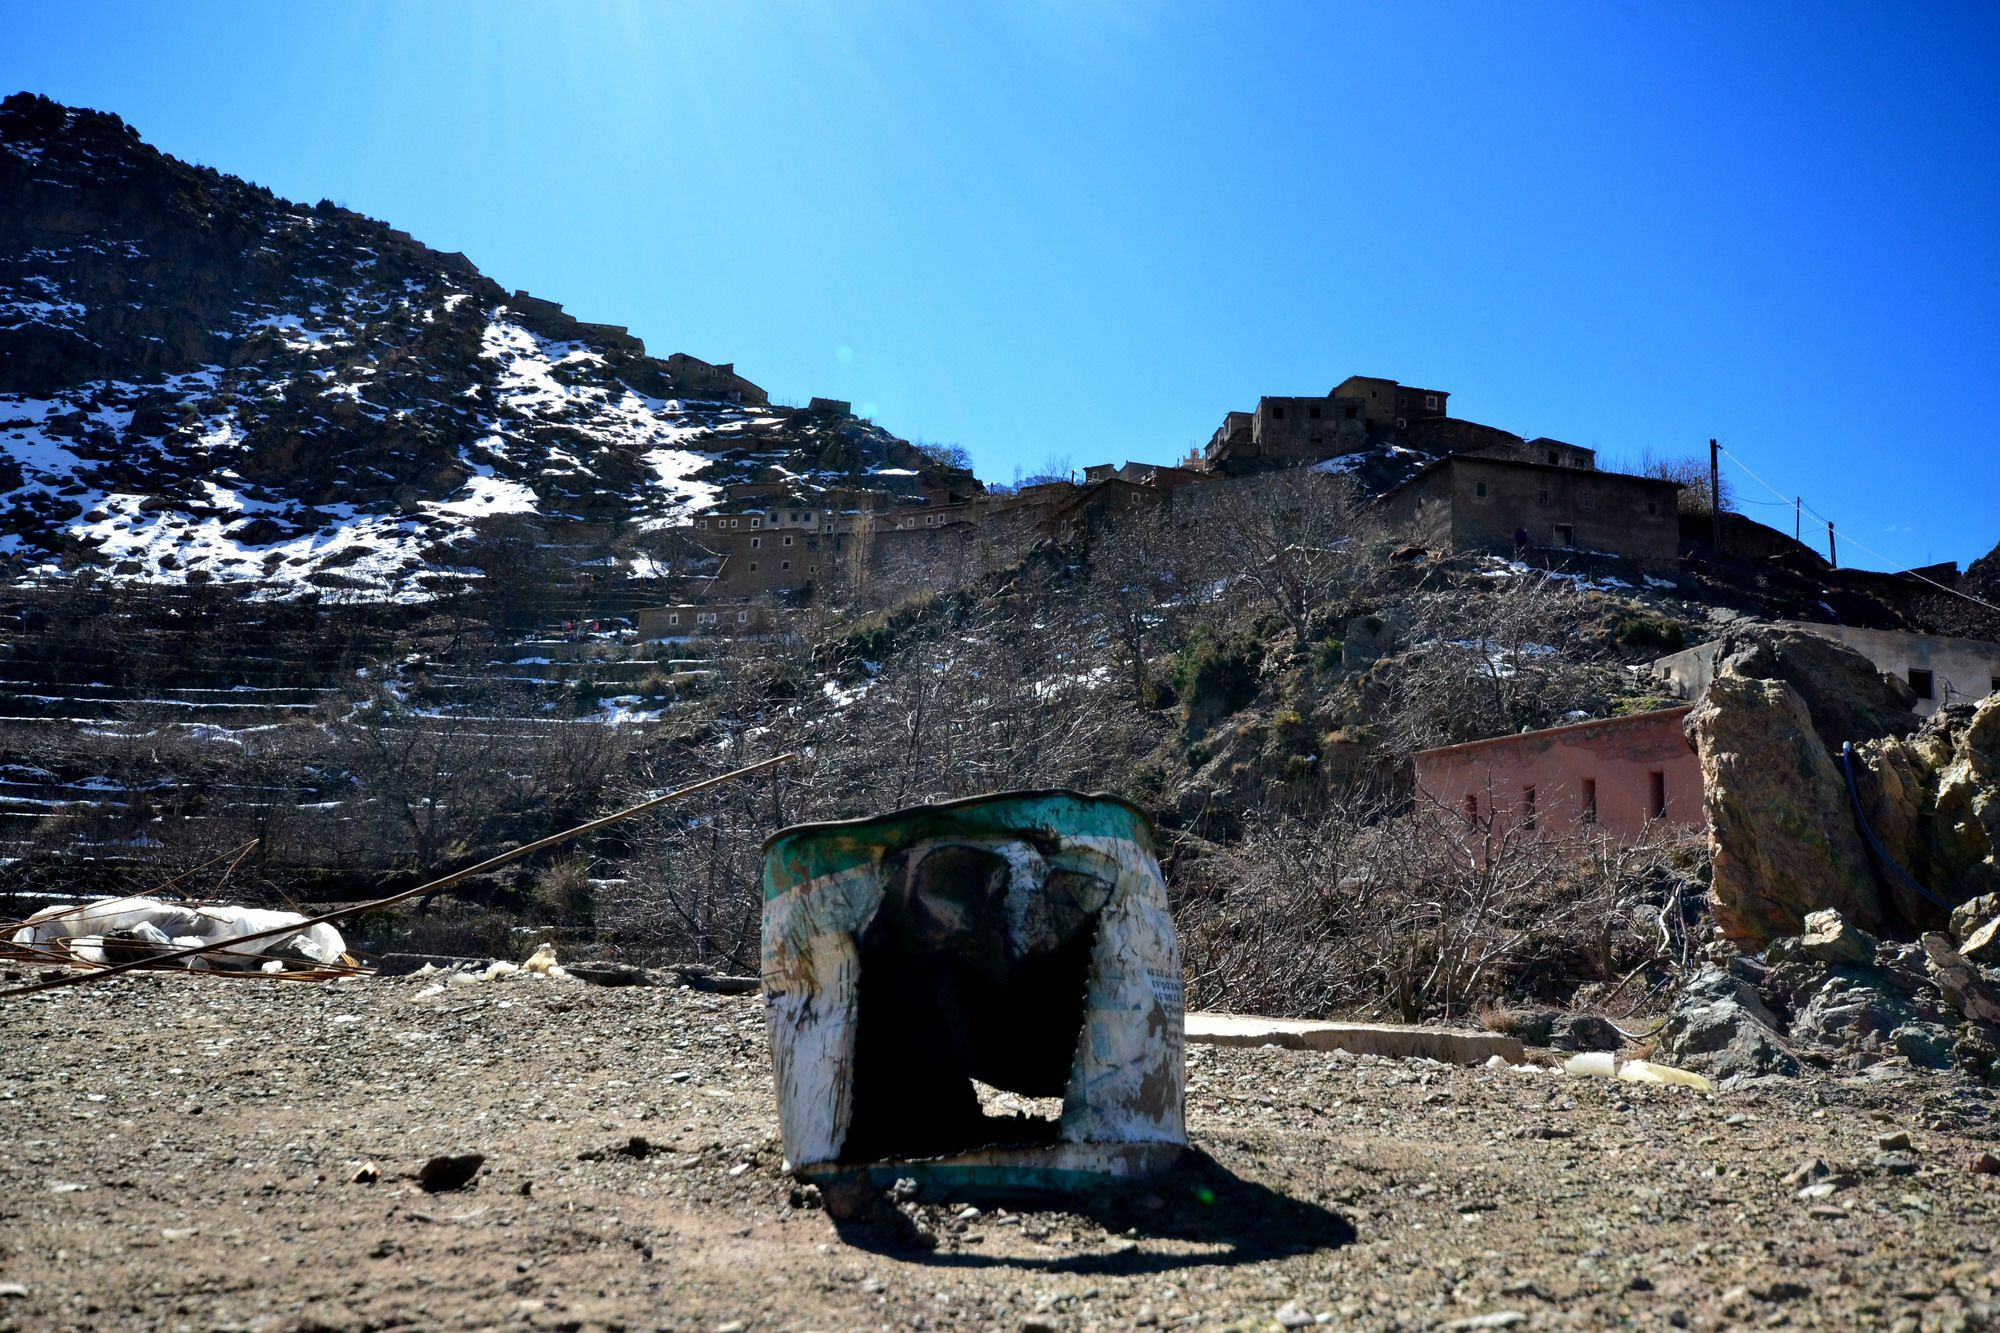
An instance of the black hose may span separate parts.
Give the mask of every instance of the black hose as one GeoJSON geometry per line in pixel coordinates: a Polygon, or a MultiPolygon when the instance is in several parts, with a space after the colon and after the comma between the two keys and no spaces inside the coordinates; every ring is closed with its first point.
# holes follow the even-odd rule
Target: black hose
{"type": "Polygon", "coordinates": [[[1841,759],[1851,806],[1860,832],[1875,858],[1890,871],[1907,887],[1942,910],[1949,912],[1950,908],[1942,899],[1919,883],[1896,862],[1882,845],[1869,824],[1861,804],[1854,768],[1852,742],[1843,742],[1841,759]]]}

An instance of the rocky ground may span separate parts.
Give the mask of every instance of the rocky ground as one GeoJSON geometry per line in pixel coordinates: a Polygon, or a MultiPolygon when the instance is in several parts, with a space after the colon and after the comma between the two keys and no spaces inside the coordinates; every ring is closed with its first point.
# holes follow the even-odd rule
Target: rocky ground
{"type": "Polygon", "coordinates": [[[783,1174],[759,1000],[676,989],[610,989],[531,977],[429,993],[425,981],[373,979],[319,986],[156,975],[0,1002],[0,1170],[0,1329],[769,1328],[992,1326],[1011,1329],[1334,1324],[1373,1328],[1800,1325],[1983,1328],[2000,1302],[1993,1242],[2000,1177],[1972,1169],[1994,1140],[1992,1093],[1953,1072],[1915,1072],[1893,1058],[1854,1078],[1820,1073],[1706,1096],[1678,1088],[1268,1049],[1190,1051],[1188,1110],[1196,1153],[1174,1178],[1066,1208],[915,1202],[900,1227],[837,1225],[783,1174]],[[415,1177],[435,1156],[483,1154],[469,1186],[431,1193],[415,1177]]]}

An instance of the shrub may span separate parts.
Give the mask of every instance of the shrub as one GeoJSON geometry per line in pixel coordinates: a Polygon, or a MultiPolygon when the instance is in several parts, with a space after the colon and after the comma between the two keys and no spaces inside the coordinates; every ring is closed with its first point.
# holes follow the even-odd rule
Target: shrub
{"type": "Polygon", "coordinates": [[[1614,636],[1619,646],[1636,650],[1642,649],[1663,652],[1676,652],[1685,647],[1685,635],[1680,625],[1663,619],[1634,617],[1623,620],[1616,627],[1614,636]]]}
{"type": "Polygon", "coordinates": [[[533,887],[529,915],[536,924],[590,926],[595,924],[595,887],[589,875],[590,863],[587,858],[578,856],[556,861],[538,876],[533,887]]]}
{"type": "Polygon", "coordinates": [[[1262,642],[1247,633],[1219,642],[1202,626],[1181,651],[1174,679],[1176,696],[1181,700],[1189,734],[1200,734],[1249,703],[1257,693],[1263,656],[1262,642]]]}

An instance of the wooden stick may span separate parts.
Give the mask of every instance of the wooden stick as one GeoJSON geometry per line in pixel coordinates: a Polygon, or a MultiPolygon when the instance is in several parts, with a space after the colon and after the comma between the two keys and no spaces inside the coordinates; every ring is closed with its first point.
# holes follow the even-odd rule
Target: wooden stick
{"type": "Polygon", "coordinates": [[[84,973],[48,979],[26,986],[0,991],[0,998],[19,996],[92,981],[252,942],[294,934],[316,925],[387,907],[425,895],[545,849],[606,827],[665,804],[802,757],[793,751],[672,791],[504,853],[409,890],[272,929],[172,951],[84,973]]]}
{"type": "MultiPolygon", "coordinates": [[[[176,883],[211,866],[233,854],[238,862],[261,841],[261,837],[254,837],[239,847],[222,852],[200,864],[177,873],[150,891],[145,896],[159,896],[176,883]]],[[[231,863],[230,871],[235,868],[235,862],[231,863]]],[[[224,877],[225,883],[228,876],[226,871],[224,877]]]]}

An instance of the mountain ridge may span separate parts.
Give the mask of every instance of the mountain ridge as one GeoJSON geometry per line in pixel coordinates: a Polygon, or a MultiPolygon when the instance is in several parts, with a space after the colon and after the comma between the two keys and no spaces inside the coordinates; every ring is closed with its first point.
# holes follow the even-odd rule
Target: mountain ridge
{"type": "Polygon", "coordinates": [[[307,207],[239,178],[161,154],[120,118],[22,92],[0,102],[0,193],[13,201],[0,222],[0,557],[42,576],[86,569],[163,584],[211,579],[344,589],[366,596],[423,597],[425,584],[469,574],[468,552],[490,519],[588,526],[628,535],[674,526],[717,500],[728,483],[782,478],[807,491],[861,483],[914,495],[933,483],[969,487],[971,476],[850,413],[772,406],[748,379],[683,353],[655,358],[623,327],[577,321],[555,303],[503,288],[466,259],[326,200],[307,207]]]}

